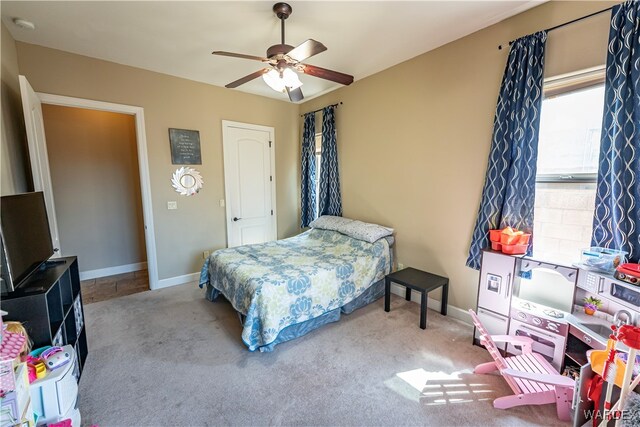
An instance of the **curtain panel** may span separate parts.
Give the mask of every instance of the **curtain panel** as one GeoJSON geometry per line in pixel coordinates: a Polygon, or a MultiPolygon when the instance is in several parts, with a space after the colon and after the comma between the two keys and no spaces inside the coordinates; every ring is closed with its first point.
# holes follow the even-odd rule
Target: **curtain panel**
{"type": "Polygon", "coordinates": [[[593,227],[592,245],[627,251],[629,259],[635,262],[640,261],[640,28],[640,2],[628,1],[622,4],[614,6],[612,10],[607,59],[605,87],[605,108],[603,120],[596,199],[593,227]]]}
{"type": "Polygon", "coordinates": [[[479,270],[482,250],[489,246],[488,230],[510,226],[530,233],[533,228],[533,222],[537,153],[543,80],[545,46],[547,34],[543,31],[518,39],[511,45],[498,99],[494,121],[494,127],[486,175],[477,218],[473,233],[466,265],[479,270]]]}
{"type": "Polygon", "coordinates": [[[324,107],[322,111],[323,122],[322,128],[321,166],[319,188],[319,216],[325,215],[342,216],[342,211],[340,185],[338,166],[337,147],[337,139],[335,123],[335,106],[324,107]]]}
{"type": "Polygon", "coordinates": [[[304,115],[304,122],[302,139],[301,158],[301,228],[308,227],[311,222],[316,218],[316,184],[315,131],[315,113],[308,113],[304,115]]]}

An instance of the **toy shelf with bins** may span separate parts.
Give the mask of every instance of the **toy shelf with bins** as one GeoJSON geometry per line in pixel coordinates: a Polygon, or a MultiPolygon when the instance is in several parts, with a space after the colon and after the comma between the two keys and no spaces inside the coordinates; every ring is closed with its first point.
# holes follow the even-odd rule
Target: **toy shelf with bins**
{"type": "Polygon", "coordinates": [[[88,352],[86,330],[84,326],[84,317],[77,257],[66,257],[49,261],[30,276],[15,291],[3,296],[0,302],[2,309],[8,313],[3,319],[18,321],[23,323],[35,348],[50,345],[73,345],[78,359],[76,376],[79,380],[88,352]]]}

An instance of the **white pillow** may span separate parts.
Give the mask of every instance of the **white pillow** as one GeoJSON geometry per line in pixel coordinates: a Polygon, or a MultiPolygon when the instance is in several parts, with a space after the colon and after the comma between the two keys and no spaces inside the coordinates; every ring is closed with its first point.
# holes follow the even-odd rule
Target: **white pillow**
{"type": "Polygon", "coordinates": [[[375,224],[362,222],[358,220],[354,220],[342,217],[324,215],[311,222],[310,227],[336,231],[354,238],[368,242],[373,243],[381,238],[387,237],[393,235],[394,229],[375,224]]]}
{"type": "Polygon", "coordinates": [[[373,243],[382,238],[387,237],[392,235],[394,231],[393,229],[375,224],[362,222],[363,221],[355,220],[341,226],[337,231],[338,231],[351,237],[371,243],[373,243]]]}
{"type": "Polygon", "coordinates": [[[309,225],[309,227],[322,229],[335,231],[339,231],[339,227],[354,221],[347,218],[336,216],[327,215],[323,215],[313,221],[309,225]]]}

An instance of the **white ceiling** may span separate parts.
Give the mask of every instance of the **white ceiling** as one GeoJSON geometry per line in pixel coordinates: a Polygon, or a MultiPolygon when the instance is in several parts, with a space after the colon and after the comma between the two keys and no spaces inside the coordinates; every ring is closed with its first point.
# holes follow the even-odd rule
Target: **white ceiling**
{"type": "MultiPolygon", "coordinates": [[[[224,85],[261,68],[261,62],[210,55],[214,49],[260,56],[264,56],[268,47],[280,42],[280,22],[272,12],[273,1],[8,1],[1,1],[2,20],[16,40],[62,50],[220,86],[224,85]],[[32,21],[36,26],[35,32],[23,29],[11,23],[17,17],[32,21]]],[[[304,62],[353,75],[356,81],[540,4],[539,0],[516,1],[289,1],[294,11],[286,22],[286,43],[295,46],[310,37],[321,42],[329,49],[304,62]]],[[[338,88],[340,84],[302,75],[303,89],[306,100],[338,88]]],[[[260,78],[234,89],[287,101],[286,95],[273,91],[260,78]]]]}

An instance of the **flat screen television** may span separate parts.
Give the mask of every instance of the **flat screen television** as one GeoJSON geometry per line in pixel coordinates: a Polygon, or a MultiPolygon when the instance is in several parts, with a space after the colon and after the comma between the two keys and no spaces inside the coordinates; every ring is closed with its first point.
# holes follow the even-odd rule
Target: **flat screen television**
{"type": "Polygon", "coordinates": [[[3,292],[15,290],[29,275],[35,271],[54,254],[43,192],[33,192],[0,197],[0,234],[3,252],[2,261],[2,275],[5,282],[3,292]]]}

